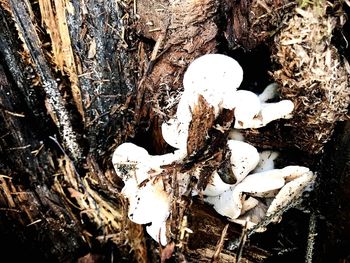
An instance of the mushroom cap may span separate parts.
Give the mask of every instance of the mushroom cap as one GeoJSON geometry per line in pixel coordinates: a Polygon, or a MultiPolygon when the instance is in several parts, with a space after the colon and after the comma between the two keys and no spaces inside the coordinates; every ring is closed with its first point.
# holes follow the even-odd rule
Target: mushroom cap
{"type": "Polygon", "coordinates": [[[137,187],[136,191],[132,191],[136,189],[135,188],[128,191],[127,195],[125,189],[123,189],[123,193],[128,197],[129,202],[129,206],[128,215],[130,220],[138,224],[146,224],[155,221],[159,222],[164,221],[168,218],[170,211],[170,205],[171,201],[168,193],[164,192],[162,181],[153,182],[149,181],[145,185],[141,187],[137,187]]]}
{"type": "Polygon", "coordinates": [[[212,204],[214,208],[218,213],[231,219],[235,219],[238,218],[241,213],[242,205],[242,192],[236,191],[235,187],[231,187],[231,188],[227,190],[221,194],[217,196],[209,196],[205,198],[205,201],[210,204],[212,204]]]}
{"type": "Polygon", "coordinates": [[[211,176],[211,180],[210,181],[203,192],[203,195],[210,196],[215,196],[219,195],[228,190],[229,190],[232,185],[228,184],[224,182],[216,171],[214,171],[211,176]]]}
{"type": "Polygon", "coordinates": [[[149,235],[157,242],[161,241],[160,242],[161,245],[164,246],[167,244],[166,229],[166,221],[153,221],[151,225],[147,226],[146,225],[146,230],[149,235]]]}
{"type": "Polygon", "coordinates": [[[189,66],[184,75],[183,84],[185,92],[188,96],[201,94],[208,103],[215,107],[223,103],[226,98],[232,96],[240,85],[243,79],[243,70],[237,61],[230,57],[222,54],[206,54],[194,60],[189,66]]]}
{"type": "Polygon", "coordinates": [[[277,95],[278,84],[276,83],[272,83],[268,85],[260,95],[259,93],[259,100],[262,102],[267,102],[267,101],[272,99],[276,97],[277,95]]]}
{"type": "Polygon", "coordinates": [[[235,190],[242,192],[251,193],[252,195],[257,194],[257,196],[261,196],[264,193],[276,190],[282,188],[286,183],[286,182],[294,180],[299,177],[309,172],[309,170],[307,167],[297,166],[288,166],[282,169],[274,169],[257,173],[251,174],[245,178],[242,182],[235,187],[235,190]]]}
{"type": "Polygon", "coordinates": [[[252,123],[255,123],[260,113],[261,109],[261,103],[258,96],[254,93],[250,91],[244,90],[240,90],[235,93],[234,100],[231,102],[235,109],[235,128],[250,128],[252,125],[252,123]]]}
{"type": "Polygon", "coordinates": [[[188,130],[188,124],[186,125],[183,123],[174,118],[175,119],[171,119],[167,122],[164,122],[161,127],[163,139],[171,146],[178,149],[186,149],[187,144],[188,130]]]}
{"type": "Polygon", "coordinates": [[[134,162],[135,163],[139,162],[139,161],[149,157],[147,150],[132,143],[123,143],[117,147],[113,154],[112,161],[113,165],[124,163],[130,163],[134,162]]]}
{"type": "Polygon", "coordinates": [[[119,177],[125,182],[131,178],[135,179],[137,182],[139,184],[150,177],[150,173],[152,169],[153,175],[162,171],[161,166],[163,165],[167,165],[180,160],[187,156],[185,151],[178,150],[173,153],[170,153],[162,155],[151,155],[143,148],[136,145],[132,143],[124,143],[117,147],[117,148],[113,154],[112,161],[116,172],[119,177]]]}
{"type": "Polygon", "coordinates": [[[148,178],[148,172],[150,168],[149,163],[150,165],[150,156],[147,151],[143,148],[136,145],[132,143],[124,143],[117,147],[113,154],[112,161],[115,170],[118,176],[125,182],[131,177],[132,177],[139,183],[148,178]]]}
{"type": "MultiPolygon", "coordinates": [[[[311,171],[308,171],[303,174],[289,182],[281,189],[271,203],[266,213],[267,217],[276,214],[274,213],[283,208],[288,207],[288,205],[293,203],[297,198],[299,196],[303,193],[306,188],[314,182],[315,177],[311,171]]],[[[279,220],[279,216],[275,216],[270,219],[275,222],[279,220]]]]}
{"type": "Polygon", "coordinates": [[[235,191],[249,193],[253,196],[261,196],[261,195],[283,187],[285,183],[285,178],[284,180],[283,172],[279,169],[276,169],[263,172],[252,174],[248,176],[241,182],[235,187],[235,191]]]}
{"type": "Polygon", "coordinates": [[[292,101],[288,100],[284,100],[274,103],[262,103],[261,115],[262,117],[263,125],[265,125],[272,121],[282,118],[286,119],[292,117],[292,113],[294,109],[294,105],[292,101]]]}
{"type": "Polygon", "coordinates": [[[231,152],[231,156],[230,159],[233,173],[236,178],[238,183],[244,179],[257,165],[259,161],[259,153],[255,147],[247,143],[242,141],[232,140],[228,140],[227,144],[231,152]]]}
{"type": "Polygon", "coordinates": [[[279,153],[274,151],[266,150],[268,151],[263,151],[259,153],[260,159],[258,164],[254,170],[253,172],[256,173],[270,170],[274,169],[274,160],[278,157],[279,153]]]}

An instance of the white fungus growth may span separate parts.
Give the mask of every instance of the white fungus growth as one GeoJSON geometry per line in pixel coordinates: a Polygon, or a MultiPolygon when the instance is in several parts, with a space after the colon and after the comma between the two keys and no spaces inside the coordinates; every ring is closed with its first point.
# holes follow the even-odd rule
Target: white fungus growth
{"type": "Polygon", "coordinates": [[[227,143],[231,153],[230,162],[231,160],[232,171],[235,177],[237,182],[241,182],[257,165],[259,162],[259,156],[258,152],[255,147],[249,144],[242,141],[228,140],[228,143],[227,143]]]}
{"type": "Polygon", "coordinates": [[[240,192],[236,190],[235,191],[235,187],[230,187],[228,190],[217,196],[210,196],[205,198],[206,202],[213,205],[214,209],[220,214],[229,218],[230,219],[234,219],[238,217],[241,213],[242,207],[242,196],[240,192]]]}
{"type": "Polygon", "coordinates": [[[214,171],[211,177],[211,180],[203,192],[203,195],[208,196],[217,196],[221,194],[230,189],[232,185],[223,182],[219,175],[216,171],[214,171]]]}
{"type": "Polygon", "coordinates": [[[259,100],[263,103],[267,102],[267,101],[272,99],[276,97],[277,95],[278,84],[276,83],[272,83],[268,85],[260,95],[259,93],[259,100]]]}
{"type": "MultiPolygon", "coordinates": [[[[230,103],[231,99],[243,80],[243,70],[236,60],[224,55],[218,54],[207,54],[196,59],[190,64],[184,75],[183,83],[184,89],[184,93],[181,98],[187,97],[184,100],[191,100],[191,102],[187,104],[192,108],[197,103],[198,95],[202,95],[209,104],[214,107],[215,113],[218,114],[221,107],[230,108],[230,103]]],[[[179,105],[178,109],[183,105],[179,105]]]]}
{"type": "MultiPolygon", "coordinates": [[[[192,111],[197,104],[200,96],[213,108],[215,117],[224,109],[234,110],[234,129],[230,134],[227,144],[230,158],[231,170],[235,178],[235,184],[228,184],[223,181],[217,171],[213,172],[208,184],[204,190],[195,189],[189,189],[190,176],[200,178],[202,168],[197,167],[186,173],[177,172],[176,179],[179,195],[193,196],[199,194],[203,195],[206,202],[211,205],[220,214],[227,217],[231,221],[243,225],[247,223],[248,228],[252,228],[267,216],[272,216],[274,221],[278,221],[278,217],[274,218],[275,213],[289,204],[303,192],[305,188],[313,181],[314,175],[308,168],[300,166],[288,166],[282,169],[274,169],[274,160],[278,157],[278,152],[268,151],[258,153],[256,148],[245,142],[237,129],[258,128],[266,125],[272,121],[282,118],[290,118],[294,107],[293,103],[289,99],[271,103],[267,101],[276,97],[277,86],[273,83],[267,87],[262,94],[258,95],[248,91],[238,89],[243,79],[243,70],[235,60],[227,56],[218,54],[210,54],[200,57],[192,62],[185,73],[183,82],[184,90],[178,105],[176,115],[166,123],[162,124],[162,134],[165,141],[170,145],[177,149],[174,153],[152,156],[144,149],[131,143],[125,143],[118,146],[113,155],[112,161],[117,174],[125,183],[122,193],[129,201],[128,216],[133,222],[140,224],[148,224],[146,230],[152,238],[163,245],[167,244],[166,222],[171,212],[171,205],[175,190],[162,181],[164,174],[169,177],[174,175],[168,173],[164,166],[174,163],[181,164],[187,156],[187,143],[190,123],[192,119],[192,111]]],[[[261,226],[257,231],[264,231],[261,226]]]]}
{"type": "Polygon", "coordinates": [[[274,160],[278,157],[279,153],[274,151],[264,151],[260,153],[259,154],[259,162],[256,167],[255,166],[254,173],[256,173],[274,169],[274,160]]]}
{"type": "Polygon", "coordinates": [[[146,230],[149,235],[156,241],[159,242],[160,240],[160,244],[164,246],[167,244],[166,231],[166,222],[165,220],[163,221],[153,221],[151,225],[147,226],[146,225],[146,230]]]}

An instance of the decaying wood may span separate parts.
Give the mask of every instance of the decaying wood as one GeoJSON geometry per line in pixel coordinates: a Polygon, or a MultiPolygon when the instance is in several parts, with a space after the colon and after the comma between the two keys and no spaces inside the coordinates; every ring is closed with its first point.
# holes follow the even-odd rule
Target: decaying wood
{"type": "Polygon", "coordinates": [[[226,5],[224,5],[225,13],[227,16],[227,23],[225,31],[225,38],[227,39],[229,47],[233,49],[237,48],[237,44],[245,49],[250,50],[269,40],[274,33],[278,31],[286,17],[288,17],[293,7],[295,7],[297,3],[293,1],[279,0],[244,0],[240,1],[226,1],[226,5]]]}
{"type": "Polygon", "coordinates": [[[348,200],[349,196],[350,174],[350,121],[347,121],[338,127],[335,132],[337,136],[333,138],[332,143],[323,158],[322,167],[322,171],[318,179],[317,197],[320,202],[314,205],[318,208],[315,212],[316,218],[316,226],[317,236],[314,237],[314,253],[312,256],[313,262],[326,262],[326,258],[337,258],[346,262],[348,259],[348,253],[346,252],[349,242],[350,226],[349,222],[350,212],[350,208],[348,200]]]}
{"type": "MultiPolygon", "coordinates": [[[[174,115],[179,97],[179,92],[182,88],[182,77],[184,70],[189,63],[201,54],[216,52],[218,44],[216,38],[218,31],[215,21],[215,17],[218,11],[218,3],[212,0],[190,1],[161,1],[153,2],[145,0],[137,1],[139,19],[137,25],[137,30],[145,37],[156,42],[150,49],[158,54],[155,60],[148,61],[141,58],[143,63],[144,71],[142,79],[142,84],[138,90],[136,116],[152,120],[146,125],[149,126],[154,122],[154,129],[159,129],[161,123],[165,120],[174,115]]],[[[144,44],[141,48],[142,54],[147,54],[144,44]]],[[[158,141],[164,149],[165,141],[158,141]]]]}
{"type": "Polygon", "coordinates": [[[62,136],[62,139],[66,148],[69,153],[75,160],[79,160],[82,156],[82,150],[78,144],[76,134],[72,126],[72,121],[64,104],[63,99],[59,91],[59,85],[56,81],[41,48],[42,44],[36,31],[35,25],[32,22],[30,17],[31,9],[28,2],[22,2],[18,4],[11,0],[8,1],[13,12],[12,13],[21,36],[24,41],[24,45],[32,60],[37,72],[40,77],[41,82],[46,94],[46,98],[51,106],[58,121],[58,127],[62,136]]]}
{"type": "MultiPolygon", "coordinates": [[[[57,192],[53,191],[50,188],[55,172],[52,162],[56,155],[44,144],[42,131],[35,128],[37,120],[27,109],[24,101],[20,99],[21,93],[7,82],[3,69],[1,68],[0,74],[1,78],[0,101],[1,107],[0,120],[2,124],[0,129],[1,135],[0,154],[1,152],[0,199],[1,207],[0,216],[2,237],[1,242],[2,251],[13,251],[13,247],[27,252],[29,257],[40,260],[45,258],[43,251],[50,251],[51,256],[59,261],[64,261],[68,258],[77,256],[77,250],[85,246],[84,238],[81,234],[83,230],[79,220],[73,212],[70,205],[65,202],[57,192]],[[24,113],[24,117],[16,116],[7,112],[15,112],[24,113]]],[[[14,254],[14,258],[20,260],[24,254],[14,254]]]]}
{"type": "Polygon", "coordinates": [[[227,140],[231,125],[234,121],[233,111],[229,110],[223,109],[215,119],[213,108],[208,106],[208,104],[202,96],[200,96],[198,102],[193,111],[192,119],[189,126],[189,134],[187,142],[187,150],[189,155],[181,171],[185,171],[194,167],[202,169],[201,175],[197,185],[198,189],[205,189],[209,181],[210,176],[214,170],[217,170],[222,179],[228,183],[234,183],[235,177],[230,167],[229,157],[229,153],[227,145],[227,140]]]}
{"type": "MultiPolygon", "coordinates": [[[[201,200],[175,196],[170,228],[173,242],[163,249],[144,233],[144,226],[133,224],[126,216],[127,203],[120,194],[122,183],[111,167],[111,153],[118,144],[132,140],[139,142],[153,153],[161,154],[170,150],[162,138],[160,124],[174,115],[181,94],[183,73],[189,63],[202,54],[220,51],[224,53],[240,48],[250,50],[265,42],[272,43],[272,36],[279,32],[291,15],[297,3],[293,1],[217,1],[213,0],[157,1],[142,0],[128,1],[98,1],[0,0],[0,151],[0,246],[2,251],[10,251],[14,246],[30,254],[24,255],[41,261],[68,262],[104,261],[130,262],[165,261],[170,258],[191,262],[234,262],[242,229],[223,218],[201,200]]],[[[226,143],[234,112],[223,110],[215,121],[212,109],[201,99],[193,113],[195,117],[190,125],[188,149],[190,155],[183,167],[169,167],[174,184],[178,168],[189,171],[199,164],[203,171],[198,186],[204,189],[214,168],[226,181],[232,183],[227,161],[229,157],[226,143]]],[[[290,225],[270,226],[272,232],[251,237],[244,245],[242,262],[262,262],[290,249],[299,250],[304,248],[295,241],[307,236],[307,232],[299,231],[305,215],[291,222],[298,227],[296,233],[288,234],[290,225]],[[277,252],[263,242],[278,248],[277,252]]],[[[248,141],[262,148],[290,149],[292,135],[285,121],[280,121],[260,130],[249,130],[245,132],[248,141]]],[[[310,165],[316,163],[305,157],[302,161],[310,165]]],[[[346,183],[349,176],[345,171],[342,179],[346,183]]],[[[349,192],[341,188],[345,200],[349,192]]],[[[13,257],[23,258],[17,253],[13,257]]]]}
{"type": "MultiPolygon", "coordinates": [[[[27,155],[21,154],[12,160],[18,160],[18,171],[12,169],[10,158],[4,158],[7,165],[4,169],[2,200],[7,213],[18,213],[25,205],[12,199],[17,187],[35,194],[31,201],[31,209],[26,210],[28,219],[18,220],[18,228],[23,226],[40,227],[50,233],[55,233],[55,227],[61,225],[52,219],[56,213],[61,223],[75,221],[73,245],[69,242],[61,245],[68,252],[63,254],[59,245],[56,251],[46,252],[40,249],[41,242],[37,241],[37,254],[63,261],[61,257],[74,259],[96,240],[103,241],[96,233],[104,236],[120,246],[126,242],[138,261],[146,260],[143,238],[143,228],[128,223],[123,212],[123,203],[110,170],[99,168],[115,143],[119,144],[134,133],[136,123],[149,117],[148,125],[156,120],[157,109],[168,106],[169,113],[175,109],[176,101],[171,102],[171,92],[158,92],[162,96],[169,95],[165,98],[152,99],[161,87],[180,88],[180,80],[184,67],[199,54],[215,51],[217,29],[213,21],[217,6],[213,0],[201,3],[186,2],[186,12],[182,12],[183,6],[175,4],[166,12],[176,14],[169,24],[162,27],[161,34],[156,39],[156,46],[152,48],[134,38],[130,26],[136,17],[124,2],[81,3],[77,1],[55,3],[43,0],[36,3],[26,1],[17,6],[13,1],[2,1],[2,36],[1,43],[10,75],[21,90],[11,93],[11,102],[25,105],[23,111],[4,103],[4,120],[34,118],[30,110],[55,129],[49,129],[44,125],[33,138],[46,138],[35,146],[31,133],[27,136],[30,143],[25,144],[25,140],[15,143],[8,139],[14,135],[9,132],[17,129],[19,138],[23,137],[22,132],[32,127],[9,125],[4,128],[2,145],[4,151],[26,151],[27,155]],[[40,213],[42,203],[56,212],[38,217],[34,212],[40,213]],[[28,174],[29,182],[18,182],[16,177],[21,177],[28,174]],[[24,65],[30,69],[30,80],[25,79],[26,70],[20,68],[24,65]],[[138,95],[135,95],[135,82],[139,78],[138,95]],[[127,237],[119,231],[128,225],[127,237]],[[41,23],[33,14],[40,10],[41,23]],[[81,158],[83,152],[89,154],[85,161],[81,158]],[[16,40],[15,25],[21,40],[16,40]],[[33,166],[33,171],[27,173],[29,166],[33,166]],[[160,106],[153,104],[158,101],[163,102],[160,106]],[[40,222],[53,222],[45,226],[40,222]],[[32,94],[28,94],[28,89],[33,89],[32,94]],[[187,25],[180,22],[185,18],[187,25]],[[39,205],[33,211],[33,204],[39,205]],[[89,230],[85,229],[86,224],[90,225],[89,230]],[[32,183],[40,184],[36,188],[32,183]],[[206,6],[204,14],[202,6],[206,6]]],[[[48,246],[59,239],[47,236],[48,246]]],[[[153,12],[154,6],[139,1],[138,6],[146,5],[153,12]]],[[[6,87],[11,90],[11,85],[7,80],[6,87]]],[[[140,21],[145,18],[140,11],[140,21]]],[[[65,229],[64,234],[72,233],[65,229]]],[[[4,92],[2,98],[8,98],[4,92]]],[[[118,248],[121,254],[124,249],[118,248]]]]}
{"type": "MultiPolygon", "coordinates": [[[[66,74],[74,78],[67,64],[70,58],[64,57],[65,66],[59,65],[60,52],[66,52],[63,47],[50,56],[43,41],[42,31],[38,30],[40,26],[33,15],[35,4],[25,1],[17,5],[12,2],[6,3],[6,11],[1,9],[1,38],[0,43],[4,60],[8,71],[1,71],[1,101],[2,109],[1,144],[1,172],[2,176],[1,201],[3,210],[1,215],[4,237],[10,235],[9,229],[15,229],[17,238],[12,237],[13,242],[19,242],[22,247],[32,247],[31,257],[43,260],[72,261],[80,255],[95,241],[91,240],[92,234],[83,225],[92,223],[94,231],[102,226],[102,234],[109,235],[109,229],[121,229],[123,222],[118,216],[123,210],[118,207],[117,197],[110,184],[103,184],[114,200],[106,202],[105,195],[100,196],[99,186],[88,179],[83,179],[83,175],[88,177],[97,172],[101,173],[96,162],[88,162],[85,167],[88,172],[81,169],[84,165],[80,158],[82,151],[90,151],[101,161],[99,150],[106,153],[116,137],[119,141],[130,131],[123,126],[123,131],[116,136],[115,129],[119,129],[117,125],[111,125],[111,129],[97,129],[96,126],[107,123],[98,119],[122,122],[126,122],[129,113],[121,113],[127,109],[128,98],[119,77],[107,75],[113,79],[113,83],[103,80],[97,84],[93,79],[83,86],[90,88],[90,95],[99,97],[84,102],[85,118],[79,117],[80,107],[73,90],[67,89],[70,80],[74,89],[74,80],[65,78],[66,74]],[[79,140],[72,141],[78,144],[79,150],[67,146],[70,134],[67,129],[80,133],[79,140]],[[125,117],[117,119],[109,118],[109,114],[121,114],[125,117]],[[17,40],[15,24],[23,42],[17,40]],[[96,131],[103,132],[105,136],[97,137],[96,131]],[[102,109],[108,112],[101,117],[99,113],[102,109]],[[86,141],[82,140],[82,134],[86,131],[86,141]],[[109,94],[103,92],[102,86],[108,89],[109,94]],[[97,106],[89,111],[90,104],[97,106]],[[114,89],[122,92],[110,93],[114,89]],[[97,138],[102,143],[96,145],[97,138]],[[86,122],[78,124],[79,119],[86,122]],[[88,145],[89,135],[92,143],[88,145]],[[30,236],[28,230],[36,235],[30,236]],[[10,75],[14,81],[9,81],[10,75]],[[57,141],[62,139],[62,145],[57,141]],[[109,140],[111,144],[104,144],[109,140]]],[[[126,239],[125,235],[115,238],[116,242],[124,243],[126,239]]],[[[105,67],[109,67],[106,59],[101,63],[105,67]]],[[[59,17],[57,10],[40,10],[53,12],[59,17]]],[[[103,55],[117,63],[121,63],[111,57],[103,55]]],[[[68,37],[60,31],[59,37],[68,37]]],[[[94,239],[98,240],[97,235],[101,233],[95,232],[94,239]]],[[[101,68],[95,71],[105,72],[101,68]]],[[[91,16],[97,20],[98,16],[91,16]]],[[[102,31],[99,36],[104,36],[102,31]]]]}
{"type": "Polygon", "coordinates": [[[202,96],[199,96],[198,102],[192,112],[192,119],[189,125],[189,128],[187,144],[187,151],[189,155],[191,155],[201,150],[205,147],[209,129],[214,125],[215,116],[214,112],[214,108],[209,105],[202,96]]]}

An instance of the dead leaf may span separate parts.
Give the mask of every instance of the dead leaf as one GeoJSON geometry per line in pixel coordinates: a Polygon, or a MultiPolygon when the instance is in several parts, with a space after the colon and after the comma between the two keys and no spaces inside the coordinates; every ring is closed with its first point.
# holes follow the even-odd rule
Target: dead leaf
{"type": "Polygon", "coordinates": [[[83,198],[84,196],[85,195],[80,192],[70,187],[69,186],[68,190],[70,194],[70,197],[73,198],[83,198]]]}
{"type": "Polygon", "coordinates": [[[95,39],[91,39],[93,40],[91,41],[88,53],[88,58],[91,59],[95,57],[96,53],[96,41],[95,39]]]}
{"type": "Polygon", "coordinates": [[[170,259],[174,251],[175,245],[175,244],[176,243],[172,242],[168,244],[167,244],[165,248],[161,251],[161,263],[163,263],[166,261],[164,260],[170,259]]]}

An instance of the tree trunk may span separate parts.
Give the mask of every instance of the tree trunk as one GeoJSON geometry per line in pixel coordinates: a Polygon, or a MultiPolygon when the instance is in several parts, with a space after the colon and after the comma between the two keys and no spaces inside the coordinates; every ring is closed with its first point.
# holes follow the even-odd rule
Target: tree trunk
{"type": "MultiPolygon", "coordinates": [[[[177,246],[173,249],[161,247],[144,233],[143,226],[135,224],[127,218],[127,202],[120,193],[122,182],[116,175],[111,162],[111,156],[114,149],[123,142],[130,141],[144,147],[152,154],[161,154],[171,151],[161,135],[160,124],[174,115],[182,87],[183,73],[189,63],[202,54],[220,52],[237,57],[246,71],[243,86],[259,92],[271,79],[267,71],[272,70],[273,37],[297,5],[294,1],[217,1],[213,0],[159,1],[140,0],[136,1],[85,0],[57,1],[45,0],[31,1],[0,0],[0,222],[0,245],[3,257],[7,256],[15,261],[28,259],[46,262],[156,262],[170,250],[174,262],[235,262],[242,233],[242,228],[217,215],[214,210],[196,199],[188,203],[183,211],[193,232],[183,241],[175,240],[177,246]]],[[[264,234],[252,234],[244,247],[241,262],[279,262],[291,257],[299,263],[305,258],[310,214],[291,209],[287,211],[280,224],[271,226],[264,234]]],[[[318,163],[327,168],[329,161],[322,154],[339,153],[330,146],[324,151],[310,151],[300,148],[304,145],[296,141],[290,129],[279,122],[259,132],[252,130],[245,132],[251,136],[250,143],[262,148],[276,147],[289,153],[285,161],[299,161],[314,168],[322,174],[337,172],[344,182],[349,182],[348,170],[317,168],[318,163]]],[[[343,204],[348,194],[337,182],[332,181],[336,188],[334,195],[343,204]]],[[[335,212],[317,203],[311,214],[324,215],[335,212]]],[[[320,175],[318,197],[326,192],[324,177],[320,175]]],[[[321,235],[344,239],[337,231],[325,233],[321,235]]],[[[334,133],[340,138],[348,136],[349,130],[348,124],[344,132],[334,133]]],[[[345,168],[347,159],[333,165],[345,168]]],[[[319,150],[324,144],[311,141],[319,150]]],[[[340,254],[339,259],[344,259],[350,255],[340,254]]],[[[350,219],[345,211],[342,220],[350,219]]],[[[343,54],[349,58],[347,47],[343,54]]],[[[317,253],[324,255],[324,248],[317,253]]]]}

